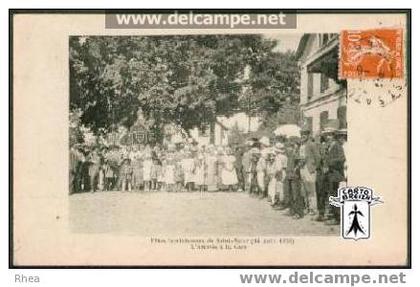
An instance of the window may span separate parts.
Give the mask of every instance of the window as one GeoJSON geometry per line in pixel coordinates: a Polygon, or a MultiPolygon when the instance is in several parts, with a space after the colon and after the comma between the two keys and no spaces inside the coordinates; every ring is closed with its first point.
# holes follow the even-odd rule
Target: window
{"type": "Polygon", "coordinates": [[[328,122],[328,118],[329,116],[328,111],[324,111],[320,113],[320,128],[321,132],[326,126],[328,122]]]}
{"type": "Polygon", "coordinates": [[[307,82],[307,100],[309,101],[313,96],[313,73],[308,73],[307,82]]]}
{"type": "Polygon", "coordinates": [[[320,89],[321,93],[326,92],[324,91],[328,90],[329,86],[329,77],[324,74],[321,74],[321,80],[320,89]]]}
{"type": "Polygon", "coordinates": [[[347,121],[346,110],[346,106],[342,106],[337,109],[337,118],[339,122],[339,129],[346,129],[347,127],[347,121]]]}

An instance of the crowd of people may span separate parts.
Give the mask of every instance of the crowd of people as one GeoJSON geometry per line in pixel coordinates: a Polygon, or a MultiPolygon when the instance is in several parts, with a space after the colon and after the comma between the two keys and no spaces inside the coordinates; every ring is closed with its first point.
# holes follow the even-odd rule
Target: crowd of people
{"type": "Polygon", "coordinates": [[[303,129],[300,136],[285,137],[287,136],[252,138],[243,145],[222,146],[206,145],[199,146],[196,142],[163,145],[101,146],[87,147],[81,144],[73,145],[70,150],[70,194],[82,192],[112,191],[151,192],[159,191],[176,192],[219,192],[226,191],[247,193],[252,197],[266,199],[274,209],[284,210],[286,214],[296,219],[310,216],[312,220],[323,221],[327,224],[339,224],[339,209],[328,205],[329,196],[336,196],[337,188],[346,181],[346,159],[345,155],[347,136],[346,131],[326,128],[318,138],[311,137],[311,131],[303,129]]]}

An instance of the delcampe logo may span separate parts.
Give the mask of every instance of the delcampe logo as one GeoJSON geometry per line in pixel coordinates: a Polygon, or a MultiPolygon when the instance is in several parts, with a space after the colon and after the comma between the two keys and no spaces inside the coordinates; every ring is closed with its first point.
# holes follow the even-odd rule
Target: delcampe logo
{"type": "Polygon", "coordinates": [[[355,187],[342,187],[338,189],[337,197],[330,196],[329,201],[331,205],[341,208],[341,231],[343,239],[352,239],[356,240],[363,239],[368,239],[370,236],[371,225],[370,214],[370,210],[371,206],[381,203],[383,203],[378,195],[375,197],[372,188],[357,186],[355,187]]]}

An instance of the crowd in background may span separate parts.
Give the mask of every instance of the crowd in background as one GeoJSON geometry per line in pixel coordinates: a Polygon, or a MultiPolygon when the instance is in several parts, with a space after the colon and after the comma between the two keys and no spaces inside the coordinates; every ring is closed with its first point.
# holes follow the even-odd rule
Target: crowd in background
{"type": "Polygon", "coordinates": [[[339,224],[339,209],[331,207],[328,203],[329,196],[336,196],[337,188],[346,181],[346,159],[345,155],[347,136],[346,131],[326,128],[318,138],[312,138],[309,130],[302,130],[300,136],[251,138],[243,145],[237,144],[230,146],[199,145],[193,142],[163,145],[101,146],[87,147],[81,144],[72,146],[70,150],[70,194],[84,192],[110,191],[153,192],[159,191],[176,192],[220,192],[224,191],[245,192],[254,197],[267,200],[274,209],[284,210],[286,214],[298,219],[308,216],[317,221],[323,221],[327,224],[339,224]]]}

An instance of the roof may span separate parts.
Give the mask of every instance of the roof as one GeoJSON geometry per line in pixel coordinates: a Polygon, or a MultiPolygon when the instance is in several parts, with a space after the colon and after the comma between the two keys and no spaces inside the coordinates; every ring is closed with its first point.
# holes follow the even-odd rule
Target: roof
{"type": "Polygon", "coordinates": [[[311,35],[306,33],[306,34],[303,35],[300,40],[299,43],[298,47],[296,51],[296,58],[299,59],[301,58],[308,42],[310,36],[311,35]]]}

